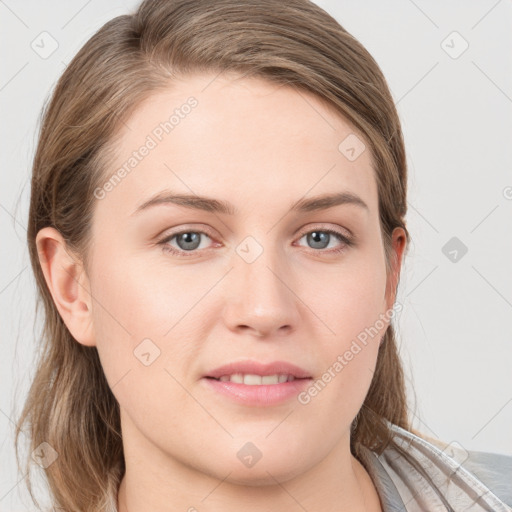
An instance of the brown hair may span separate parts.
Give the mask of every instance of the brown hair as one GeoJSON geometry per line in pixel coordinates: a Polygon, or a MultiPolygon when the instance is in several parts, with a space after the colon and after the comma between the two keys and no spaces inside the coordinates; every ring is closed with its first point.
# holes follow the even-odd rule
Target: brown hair
{"type": "MultiPolygon", "coordinates": [[[[33,167],[27,241],[39,295],[36,314],[41,301],[44,307],[44,321],[36,372],[16,428],[16,451],[18,457],[19,434],[27,422],[30,451],[47,441],[60,456],[45,471],[54,507],[71,512],[96,512],[107,510],[110,495],[115,492],[125,470],[118,404],[104,376],[96,348],[84,346],[74,340],[56,309],[42,272],[35,242],[38,231],[47,225],[56,228],[86,267],[95,199],[94,190],[103,183],[108,166],[109,147],[123,122],[143,100],[156,91],[169,87],[174,77],[192,72],[232,72],[245,77],[253,76],[313,94],[347,120],[370,148],[378,190],[380,220],[388,274],[391,268],[391,235],[394,227],[402,227],[410,241],[405,225],[407,172],[403,138],[396,108],[382,72],[368,51],[331,16],[308,0],[145,0],[134,14],[118,16],[107,23],[87,41],[60,77],[49,103],[45,105],[33,167]]],[[[392,441],[389,421],[410,431],[403,374],[393,328],[390,324],[379,350],[376,371],[361,410],[352,425],[351,450],[357,456],[360,444],[379,453],[392,441]]],[[[27,484],[33,500],[37,503],[28,477],[27,484]]]]}

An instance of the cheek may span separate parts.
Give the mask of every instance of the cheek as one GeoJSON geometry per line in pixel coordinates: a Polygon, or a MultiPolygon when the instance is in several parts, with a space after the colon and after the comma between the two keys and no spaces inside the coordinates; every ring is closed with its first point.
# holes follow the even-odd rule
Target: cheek
{"type": "Polygon", "coordinates": [[[134,346],[144,338],[161,339],[192,307],[200,293],[204,294],[204,289],[197,286],[197,294],[192,283],[187,283],[179,269],[170,269],[162,264],[163,258],[155,258],[156,248],[146,255],[142,252],[138,254],[128,249],[117,249],[99,245],[96,249],[98,256],[93,273],[92,292],[95,299],[95,323],[102,332],[98,332],[100,340],[107,339],[111,341],[129,339],[134,346]],[[112,336],[117,332],[119,336],[112,336]]]}
{"type": "Polygon", "coordinates": [[[152,264],[151,259],[125,254],[103,247],[103,253],[97,246],[98,254],[105,254],[109,257],[100,263],[99,258],[91,277],[91,290],[95,299],[93,303],[93,321],[98,352],[107,379],[120,403],[140,403],[141,407],[146,408],[144,397],[156,390],[160,393],[172,388],[176,393],[171,400],[175,402],[184,399],[187,393],[180,394],[178,382],[184,382],[191,377],[185,369],[191,368],[203,345],[192,341],[204,339],[203,331],[209,322],[204,297],[209,287],[195,274],[190,273],[195,279],[188,278],[180,269],[167,270],[165,266],[152,264]],[[126,395],[121,394],[128,382],[132,382],[133,389],[126,388],[126,395]]]}
{"type": "MultiPolygon", "coordinates": [[[[190,336],[184,336],[183,331],[187,325],[186,319],[180,322],[185,313],[183,304],[175,290],[169,288],[163,280],[156,281],[151,278],[152,274],[139,264],[129,264],[125,261],[117,265],[103,266],[102,275],[98,275],[93,290],[96,299],[93,314],[99,357],[110,388],[120,405],[130,417],[148,425],[161,425],[179,431],[182,415],[193,414],[194,403],[179,383],[186,383],[187,375],[183,368],[188,368],[195,355],[195,347],[190,342],[190,336]]],[[[187,334],[192,334],[189,328],[187,334]]]]}
{"type": "MultiPolygon", "coordinates": [[[[109,254],[108,261],[97,262],[96,269],[91,279],[91,290],[93,297],[93,321],[97,347],[105,373],[110,384],[114,385],[128,372],[145,371],[165,359],[174,357],[163,344],[164,335],[177,321],[176,310],[180,311],[179,304],[172,305],[173,297],[177,296],[174,290],[166,294],[165,301],[162,295],[164,287],[162,282],[156,283],[151,281],[151,273],[138,262],[107,251],[102,254],[109,254]]],[[[180,347],[172,347],[178,352],[180,347]]]]}
{"type": "Polygon", "coordinates": [[[304,281],[302,296],[310,298],[308,305],[311,309],[322,321],[325,340],[333,339],[329,346],[342,349],[350,345],[351,340],[358,338],[364,342],[366,332],[368,339],[376,338],[380,339],[386,326],[380,319],[386,308],[385,294],[386,280],[386,272],[384,260],[378,257],[379,251],[374,254],[367,254],[359,253],[332,272],[322,275],[318,273],[313,277],[304,281]]]}
{"type": "MultiPolygon", "coordinates": [[[[377,250],[368,256],[361,254],[356,264],[340,267],[336,275],[314,280],[316,293],[304,289],[302,294],[313,298],[309,306],[321,320],[322,335],[315,339],[325,365],[325,371],[317,388],[321,390],[322,398],[326,403],[334,402],[351,411],[347,416],[357,413],[372,380],[381,339],[389,323],[389,316],[385,316],[385,291],[386,277],[384,260],[380,258],[377,250]],[[325,383],[326,392],[322,391],[325,383]]],[[[313,281],[308,281],[306,286],[313,286],[313,281]]]]}

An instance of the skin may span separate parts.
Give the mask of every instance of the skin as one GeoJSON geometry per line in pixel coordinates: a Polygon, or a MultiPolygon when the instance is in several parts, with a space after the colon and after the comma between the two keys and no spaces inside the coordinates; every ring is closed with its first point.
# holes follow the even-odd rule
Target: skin
{"type": "MultiPolygon", "coordinates": [[[[258,79],[200,74],[183,78],[164,91],[155,93],[139,106],[124,126],[107,179],[143,144],[147,135],[192,95],[199,103],[113,190],[95,204],[90,268],[84,269],[54,228],[45,228],[36,236],[42,268],[58,310],[77,343],[97,347],[108,382],[120,405],[126,470],[119,492],[119,511],[239,511],[242,502],[245,511],[381,511],[378,495],[366,469],[350,454],[350,425],[362,405],[372,379],[380,340],[389,323],[305,406],[294,398],[279,406],[253,407],[237,404],[207,389],[200,378],[209,370],[233,360],[289,361],[309,371],[317,379],[348,349],[357,335],[393,306],[406,239],[400,227],[393,232],[394,267],[387,277],[378,213],[377,187],[369,149],[351,162],[337,149],[341,141],[355,131],[345,120],[312,95],[258,79]],[[170,204],[156,206],[133,216],[135,209],[152,195],[166,188],[230,201],[240,212],[233,216],[190,209],[170,204]],[[368,205],[368,210],[347,203],[320,212],[290,213],[290,204],[302,198],[344,190],[354,192],[368,205]],[[191,256],[181,258],[164,251],[158,241],[181,230],[191,232],[209,228],[213,236],[201,235],[201,244],[191,256]],[[337,255],[328,252],[345,244],[332,235],[321,247],[305,235],[326,228],[353,233],[355,244],[337,255]],[[258,258],[250,264],[238,255],[235,248],[249,235],[264,249],[258,258]],[[146,337],[160,349],[160,356],[146,367],[133,352],[146,337]],[[241,463],[236,453],[249,441],[261,451],[263,457],[251,468],[241,463]]],[[[186,245],[176,237],[166,244],[185,253],[186,245]]]]}

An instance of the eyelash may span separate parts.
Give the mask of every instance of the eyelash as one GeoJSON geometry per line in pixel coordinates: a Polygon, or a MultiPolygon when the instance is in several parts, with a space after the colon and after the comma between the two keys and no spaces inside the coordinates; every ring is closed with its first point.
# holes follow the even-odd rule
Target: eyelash
{"type": "MultiPolygon", "coordinates": [[[[209,232],[201,230],[194,230],[190,229],[170,234],[158,242],[158,245],[161,245],[164,252],[169,253],[175,256],[184,258],[191,257],[197,254],[198,250],[186,251],[176,249],[168,245],[171,240],[180,235],[188,233],[204,234],[213,240],[212,236],[209,232]]],[[[310,249],[310,251],[330,254],[335,255],[342,253],[350,247],[354,245],[354,241],[341,233],[339,231],[327,228],[315,228],[301,233],[298,239],[300,239],[309,233],[316,232],[327,233],[333,235],[344,244],[340,248],[327,250],[323,249],[310,249]]]]}

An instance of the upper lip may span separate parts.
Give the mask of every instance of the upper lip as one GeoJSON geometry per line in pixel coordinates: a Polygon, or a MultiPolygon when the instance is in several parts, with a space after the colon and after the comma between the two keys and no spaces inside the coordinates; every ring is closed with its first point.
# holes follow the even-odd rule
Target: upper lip
{"type": "Polygon", "coordinates": [[[296,378],[310,378],[311,376],[307,371],[293,364],[283,361],[276,361],[268,363],[262,363],[250,360],[235,362],[226,364],[208,372],[204,377],[212,377],[218,379],[223,376],[237,374],[251,374],[264,376],[280,374],[292,375],[296,378]]]}

